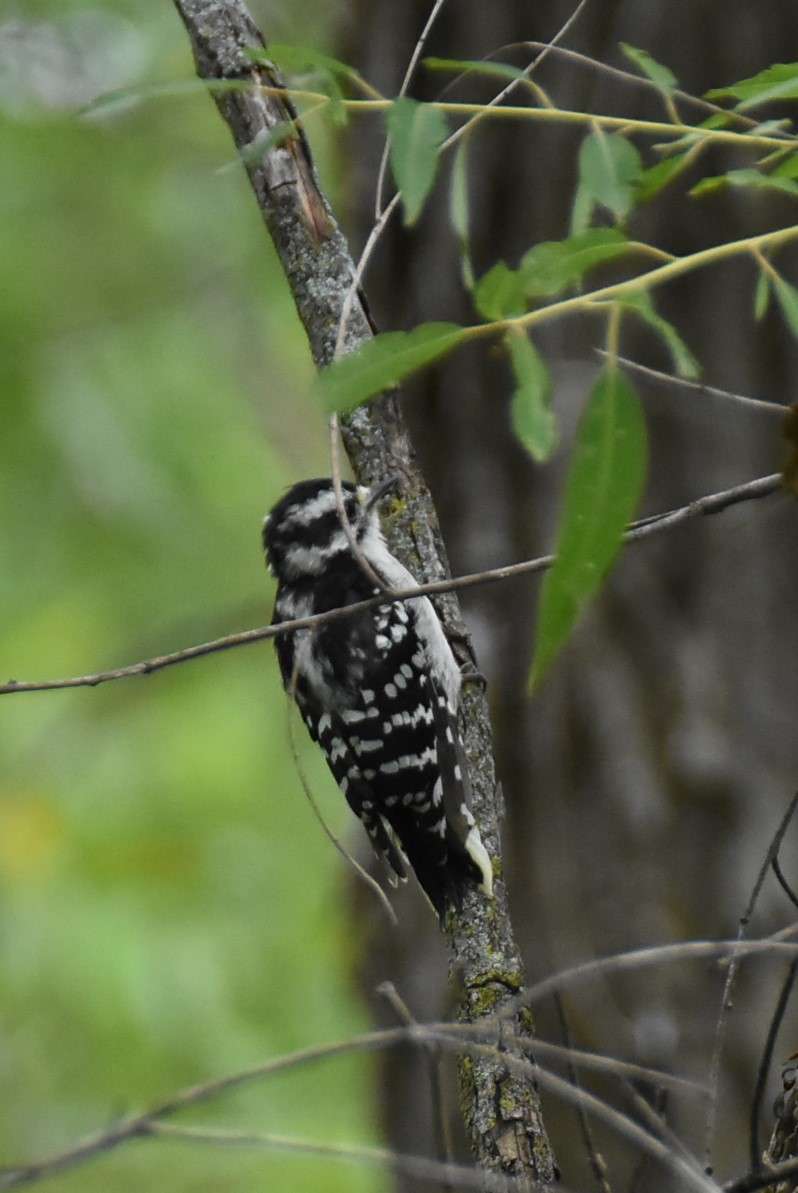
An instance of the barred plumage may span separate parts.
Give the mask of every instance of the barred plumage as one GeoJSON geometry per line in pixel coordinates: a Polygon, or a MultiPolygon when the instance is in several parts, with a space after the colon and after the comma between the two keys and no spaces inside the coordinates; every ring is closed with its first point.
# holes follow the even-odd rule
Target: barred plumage
{"type": "MultiPolygon", "coordinates": [[[[277,638],[276,647],[284,685],[294,696],[311,735],[323,749],[332,773],[395,878],[404,879],[408,862],[440,917],[449,901],[458,902],[465,883],[473,882],[492,893],[492,868],[468,807],[467,773],[456,724],[461,675],[434,608],[425,596],[402,602],[386,601],[353,616],[277,638]]],[[[332,481],[318,478],[295,485],[272,510],[264,525],[263,539],[268,566],[278,580],[273,621],[306,616],[360,601],[379,593],[353,554],[339,520],[332,481]]],[[[413,577],[388,550],[380,528],[377,507],[386,486],[370,490],[344,484],[345,508],[361,552],[379,578],[392,587],[413,587],[413,577]]]]}

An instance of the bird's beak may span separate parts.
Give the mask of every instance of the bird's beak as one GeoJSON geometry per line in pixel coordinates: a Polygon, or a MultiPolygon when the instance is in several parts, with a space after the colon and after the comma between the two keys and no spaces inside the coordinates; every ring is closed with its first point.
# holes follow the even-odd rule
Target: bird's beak
{"type": "Polygon", "coordinates": [[[365,504],[365,513],[370,513],[379,503],[387,493],[398,486],[401,478],[397,475],[393,475],[370,489],[369,495],[365,504]]]}

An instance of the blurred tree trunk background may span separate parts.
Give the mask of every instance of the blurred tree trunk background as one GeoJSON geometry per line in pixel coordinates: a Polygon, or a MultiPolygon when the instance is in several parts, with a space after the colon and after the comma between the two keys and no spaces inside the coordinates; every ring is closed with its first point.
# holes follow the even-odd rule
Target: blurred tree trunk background
{"type": "MultiPolygon", "coordinates": [[[[511,902],[530,980],[596,955],[682,939],[732,937],[770,838],[798,779],[798,652],[796,512],[786,496],[745,506],[626,551],[604,595],[535,699],[525,695],[538,577],[468,591],[463,600],[490,692],[507,812],[504,839],[511,902]]],[[[551,548],[566,448],[548,469],[535,468],[512,437],[509,421],[510,382],[504,360],[480,343],[409,386],[405,407],[437,501],[454,574],[527,558],[551,548]]],[[[674,71],[683,87],[694,94],[753,74],[785,56],[796,24],[792,6],[774,2],[643,4],[594,0],[563,43],[603,61],[626,67],[618,42],[644,48],[674,71]]],[[[513,265],[534,242],[567,236],[582,129],[485,121],[471,138],[469,164],[473,256],[478,276],[500,257],[513,265]]],[[[577,1044],[705,1078],[724,975],[720,968],[677,965],[581,986],[567,999],[577,1044]]],[[[643,514],[659,511],[781,466],[779,418],[675,388],[637,382],[647,408],[651,438],[651,475],[643,514]]],[[[682,329],[710,384],[790,404],[797,351],[775,312],[755,326],[751,309],[756,266],[741,259],[694,274],[657,294],[661,310],[682,329]]],[[[382,329],[407,328],[427,319],[473,319],[448,222],[446,184],[439,183],[434,201],[411,232],[392,222],[365,280],[376,321],[382,329]]],[[[694,170],[633,219],[633,233],[678,255],[767,229],[792,201],[732,190],[704,201],[686,198],[694,170]]],[[[745,1162],[748,1107],[766,1025],[781,979],[775,963],[766,962],[742,977],[730,1025],[714,1160],[720,1177],[745,1162]]],[[[417,1016],[434,1018],[451,1010],[442,951],[427,924],[427,911],[412,896],[404,903],[399,936],[374,929],[358,978],[378,1020],[391,1021],[372,990],[389,972],[417,1016]]],[[[460,0],[444,6],[424,52],[452,58],[479,58],[510,42],[551,39],[574,7],[569,0],[491,4],[460,0]]],[[[338,51],[387,95],[396,94],[416,40],[430,12],[429,0],[356,4],[341,27],[338,51]]],[[[539,342],[555,370],[555,405],[567,443],[597,367],[600,324],[580,314],[543,329],[539,342]]],[[[663,120],[660,98],[551,55],[536,76],[562,107],[663,120]]],[[[382,1055],[389,1141],[404,1151],[434,1150],[422,1061],[390,1053],[382,1055]]],[[[382,126],[359,121],[349,133],[355,252],[371,227],[382,126]]],[[[545,1098],[546,1115],[568,1182],[587,1171],[574,1166],[573,1115],[545,1098]]],[[[662,349],[649,335],[625,326],[621,351],[642,363],[670,370],[662,349]]],[[[754,927],[758,933],[781,926],[789,909],[778,889],[768,885],[754,927]]],[[[704,1113],[685,1103],[672,1119],[701,1152],[704,1113]]],[[[420,71],[410,93],[432,99],[447,77],[420,71]]],[[[703,174],[745,163],[712,149],[700,162],[703,174]]],[[[488,97],[494,88],[471,78],[448,98],[488,97]]],[[[788,1014],[777,1059],[795,1049],[795,1023],[788,1014]]],[[[554,1010],[544,1007],[538,1017],[541,1033],[558,1039],[554,1010]]],[[[617,1166],[616,1145],[599,1130],[599,1146],[617,1166]]],[[[517,47],[496,56],[523,65],[529,52],[517,47]]],[[[783,860],[789,874],[796,850],[788,837],[783,860]]],[[[663,1172],[652,1169],[648,1178],[663,1189],[663,1172]]]]}

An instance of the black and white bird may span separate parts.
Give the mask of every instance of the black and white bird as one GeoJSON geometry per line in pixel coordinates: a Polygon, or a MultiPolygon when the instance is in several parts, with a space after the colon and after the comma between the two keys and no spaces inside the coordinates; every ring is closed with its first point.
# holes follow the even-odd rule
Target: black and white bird
{"type": "MultiPolygon", "coordinates": [[[[461,683],[460,671],[433,605],[423,596],[403,601],[386,600],[354,615],[276,638],[276,649],[285,688],[294,696],[312,738],[321,746],[335,779],[395,878],[405,880],[408,862],[441,920],[449,903],[458,904],[464,887],[471,882],[492,895],[492,866],[469,808],[464,756],[456,725],[461,683]]],[[[267,515],[262,532],[267,564],[278,581],[273,622],[318,614],[380,594],[355,555],[339,518],[332,480],[316,478],[295,484],[267,515]]],[[[392,588],[415,587],[413,576],[388,550],[379,522],[378,504],[393,482],[370,489],[343,484],[344,507],[360,553],[383,583],[392,588]]]]}

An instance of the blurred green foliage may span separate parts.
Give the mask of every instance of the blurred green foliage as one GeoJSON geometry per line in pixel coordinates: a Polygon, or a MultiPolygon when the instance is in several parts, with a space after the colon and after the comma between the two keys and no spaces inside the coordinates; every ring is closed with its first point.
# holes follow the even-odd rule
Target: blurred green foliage
{"type": "MultiPolygon", "coordinates": [[[[243,173],[218,169],[233,158],[228,136],[205,93],[167,97],[86,119],[77,110],[103,89],[193,77],[185,34],[171,6],[27,0],[0,14],[0,247],[3,273],[0,295],[0,674],[5,678],[47,678],[117,665],[269,620],[271,589],[260,555],[260,519],[287,482],[325,470],[323,420],[306,397],[312,369],[301,329],[243,173]]],[[[347,978],[352,954],[341,864],[305,805],[287,744],[286,709],[270,645],[263,644],[99,688],[4,697],[0,706],[0,1165],[38,1156],[180,1087],[310,1044],[346,1036],[365,1025],[347,978]]],[[[151,1142],[134,1144],[47,1184],[54,1192],[102,1190],[372,1190],[384,1183],[372,1173],[312,1160],[151,1142]]],[[[184,1121],[246,1126],[327,1140],[364,1141],[375,1136],[368,1063],[355,1057],[284,1075],[206,1106],[184,1121]]],[[[343,830],[349,815],[302,729],[296,734],[304,766],[331,822],[343,830]]],[[[274,35],[294,35],[284,12],[274,35]]]]}

